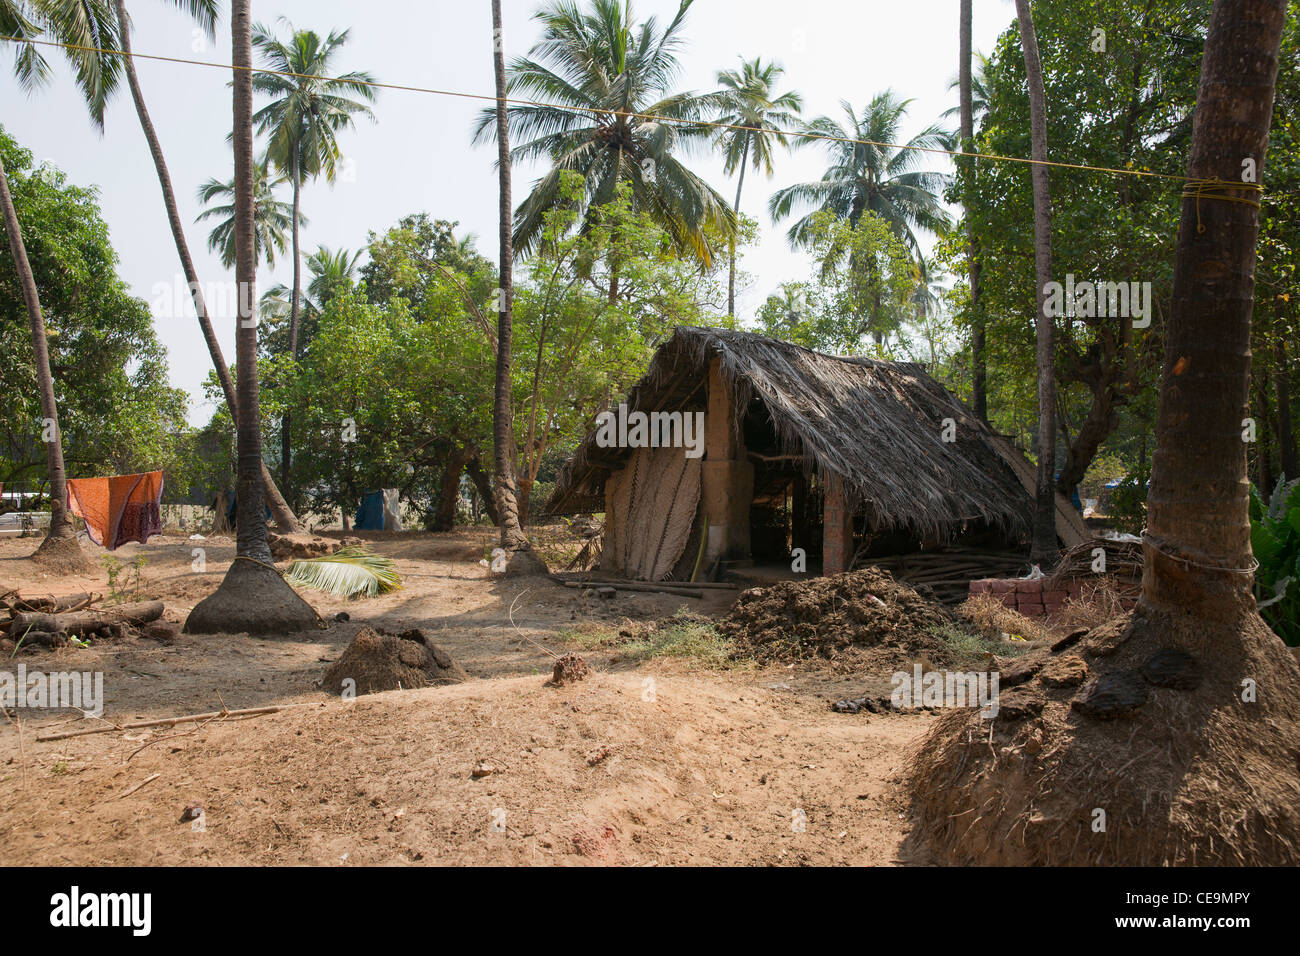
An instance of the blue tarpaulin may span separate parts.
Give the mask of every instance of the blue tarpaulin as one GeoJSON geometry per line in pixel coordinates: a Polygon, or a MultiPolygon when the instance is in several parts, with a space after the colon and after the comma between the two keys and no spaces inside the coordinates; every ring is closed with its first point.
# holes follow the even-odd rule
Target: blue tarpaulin
{"type": "Polygon", "coordinates": [[[353,527],[357,530],[384,531],[384,521],[383,495],[381,491],[375,491],[366,494],[363,498],[360,506],[355,515],[353,527]]]}

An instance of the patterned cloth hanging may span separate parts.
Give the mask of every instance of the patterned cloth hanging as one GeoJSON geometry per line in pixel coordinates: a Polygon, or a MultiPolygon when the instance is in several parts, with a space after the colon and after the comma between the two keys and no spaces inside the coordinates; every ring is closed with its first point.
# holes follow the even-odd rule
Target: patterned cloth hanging
{"type": "Polygon", "coordinates": [[[163,488],[163,472],[156,471],[147,473],[97,478],[67,479],[68,506],[72,513],[84,520],[91,540],[110,551],[129,541],[146,542],[149,537],[161,533],[162,525],[160,506],[163,488]]]}

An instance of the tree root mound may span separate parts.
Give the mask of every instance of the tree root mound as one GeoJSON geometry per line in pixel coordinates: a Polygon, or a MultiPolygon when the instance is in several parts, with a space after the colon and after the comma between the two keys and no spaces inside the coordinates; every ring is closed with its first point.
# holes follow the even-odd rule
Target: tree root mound
{"type": "Polygon", "coordinates": [[[339,659],[326,671],[321,684],[322,691],[337,695],[348,693],[363,694],[464,682],[471,676],[443,649],[434,643],[428,631],[412,629],[399,634],[389,633],[366,627],[361,629],[339,659]]]}
{"type": "Polygon", "coordinates": [[[974,710],[955,710],[941,717],[908,764],[916,823],[906,850],[917,859],[944,864],[1042,865],[1293,865],[1300,863],[1300,665],[1253,610],[1236,621],[1212,622],[1143,607],[1090,633],[1079,644],[1047,654],[1040,670],[1000,691],[1000,712],[991,724],[974,710]],[[1082,685],[1042,679],[1060,670],[1052,661],[1079,655],[1089,672],[1082,685]]]}
{"type": "Polygon", "coordinates": [[[547,575],[549,571],[545,562],[535,551],[530,548],[515,551],[510,555],[504,575],[506,577],[521,577],[543,575],[547,575]]]}
{"type": "Polygon", "coordinates": [[[216,634],[235,634],[242,633],[265,636],[294,634],[322,626],[319,617],[311,606],[288,585],[274,568],[252,560],[235,559],[217,590],[198,604],[189,614],[183,629],[187,633],[216,634]]]}
{"type": "Polygon", "coordinates": [[[70,574],[86,574],[95,571],[95,562],[83,552],[77,537],[51,537],[47,536],[31,557],[32,561],[48,573],[65,575],[70,574]]]}

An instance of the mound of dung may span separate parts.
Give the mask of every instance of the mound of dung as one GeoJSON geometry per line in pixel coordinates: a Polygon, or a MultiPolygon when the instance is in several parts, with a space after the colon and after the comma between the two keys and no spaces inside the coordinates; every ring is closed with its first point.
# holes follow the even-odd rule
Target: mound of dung
{"type": "Polygon", "coordinates": [[[946,610],[876,567],[800,582],[786,582],[745,591],[717,628],[722,635],[750,647],[759,659],[817,656],[834,657],[848,647],[894,646],[906,650],[928,650],[937,642],[929,630],[952,622],[946,610]]]}
{"type": "Polygon", "coordinates": [[[412,629],[399,634],[386,633],[367,627],[359,631],[341,657],[327,670],[320,688],[327,693],[341,695],[345,692],[359,694],[463,682],[469,679],[468,673],[443,649],[433,642],[428,632],[421,629],[412,629]]]}
{"type": "Polygon", "coordinates": [[[329,539],[308,533],[279,534],[272,532],[267,535],[274,562],[280,562],[296,559],[307,559],[331,555],[348,545],[361,544],[361,538],[347,536],[340,540],[329,539]]]}

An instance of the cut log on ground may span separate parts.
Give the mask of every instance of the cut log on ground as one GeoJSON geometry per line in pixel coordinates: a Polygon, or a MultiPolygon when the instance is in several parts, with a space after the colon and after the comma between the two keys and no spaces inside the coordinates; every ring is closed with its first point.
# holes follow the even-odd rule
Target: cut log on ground
{"type": "Polygon", "coordinates": [[[613,588],[626,591],[664,593],[694,598],[703,598],[703,591],[693,587],[676,587],[666,584],[661,584],[621,582],[575,582],[571,581],[563,583],[565,587],[578,589],[593,588],[613,588]]]}
{"type": "Polygon", "coordinates": [[[60,633],[83,635],[113,624],[142,625],[162,618],[164,606],[160,600],[121,605],[97,610],[87,610],[50,614],[33,612],[15,614],[10,627],[11,634],[20,635],[29,629],[33,632],[60,633]]]}

